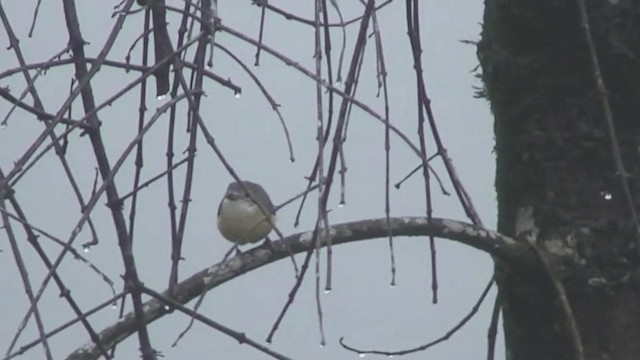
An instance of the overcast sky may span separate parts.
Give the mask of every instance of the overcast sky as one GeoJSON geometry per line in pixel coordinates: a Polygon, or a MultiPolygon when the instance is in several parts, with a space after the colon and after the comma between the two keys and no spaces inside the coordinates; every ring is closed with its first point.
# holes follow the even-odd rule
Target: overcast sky
{"type": "MultiPolygon", "coordinates": [[[[428,238],[395,238],[398,287],[390,287],[390,265],[387,239],[377,239],[333,248],[333,292],[321,295],[327,347],[320,347],[313,275],[308,277],[270,347],[294,359],[350,359],[358,356],[339,347],[338,338],[363,349],[398,350],[419,346],[444,334],[469,311],[492,274],[490,256],[447,240],[437,240],[440,304],[431,304],[428,238]]],[[[315,83],[263,52],[260,66],[253,69],[279,104],[292,138],[296,161],[291,163],[279,120],[250,78],[225,54],[215,49],[213,72],[243,88],[240,97],[210,80],[205,83],[201,112],[220,149],[241,177],[263,184],[277,205],[304,189],[317,152],[315,83]]],[[[496,228],[492,118],[486,100],[474,98],[474,87],[481,86],[473,71],[478,64],[474,47],[460,40],[479,40],[482,2],[459,3],[442,0],[421,1],[423,62],[427,89],[444,144],[486,227],[496,228]]],[[[247,274],[210,292],[199,312],[258,341],[264,341],[294,282],[290,260],[286,259],[247,274]]],[[[354,106],[344,147],[347,167],[346,206],[339,208],[339,186],[334,186],[329,206],[331,224],[384,216],[384,126],[354,106]]],[[[181,280],[219,261],[230,246],[215,228],[216,208],[231,178],[204,139],[200,137],[180,274],[181,280]]],[[[56,156],[50,151],[15,184],[15,194],[31,223],[66,241],[82,213],[56,156]]],[[[414,71],[405,25],[405,2],[396,0],[378,13],[388,74],[391,121],[418,145],[414,71]]],[[[134,251],[142,282],[160,291],[166,289],[170,267],[170,238],[166,183],[163,179],[140,193],[134,237],[134,251]]],[[[267,356],[197,322],[175,349],[170,346],[189,320],[175,312],[150,325],[152,345],[168,359],[263,359],[267,356]]],[[[2,1],[27,63],[44,62],[66,46],[68,38],[61,1],[43,1],[32,38],[27,37],[36,1],[2,1]]],[[[5,352],[29,304],[4,230],[0,234],[0,351],[5,352]]],[[[449,341],[404,359],[476,359],[485,357],[487,329],[495,295],[495,288],[475,318],[449,341]]],[[[136,135],[140,92],[135,89],[99,113],[104,141],[112,165],[136,135]]],[[[313,71],[314,29],[267,13],[264,42],[313,71]]],[[[122,262],[110,215],[103,198],[92,214],[101,243],[83,255],[114,281],[116,290],[122,289],[122,262]]],[[[6,174],[44,128],[34,116],[17,108],[0,134],[0,168],[6,174]]],[[[78,0],[76,4],[88,56],[97,56],[115,22],[111,15],[117,1],[78,0]]],[[[84,264],[67,255],[59,272],[83,310],[88,310],[111,295],[108,285],[84,264]]],[[[88,138],[72,133],[67,156],[85,198],[90,198],[96,163],[88,138]]],[[[68,94],[73,66],[53,67],[35,82],[47,112],[56,113],[68,94]]],[[[220,0],[218,11],[224,24],[254,38],[258,37],[260,10],[249,1],[220,0]]],[[[392,216],[425,215],[423,180],[418,174],[390,193],[392,216]]],[[[168,115],[164,115],[145,138],[143,180],[165,170],[168,115]]],[[[91,82],[98,105],[134,79],[138,74],[104,66],[91,82]]],[[[50,283],[39,305],[47,331],[75,317],[69,307],[50,283]]],[[[384,110],[382,99],[376,97],[375,51],[370,37],[357,97],[382,114],[384,110]]],[[[391,183],[401,180],[420,161],[396,135],[391,142],[391,183]]],[[[299,229],[293,227],[297,203],[280,210],[278,226],[285,235],[313,228],[317,209],[315,194],[305,209],[299,229]]],[[[142,33],[143,12],[130,16],[107,59],[123,61],[131,44],[142,33]]],[[[61,359],[90,339],[82,328],[74,327],[49,339],[55,359],[61,359]]],[[[37,289],[47,272],[17,224],[13,223],[32,286],[37,289]]],[[[434,183],[434,216],[467,220],[455,197],[443,196],[434,183]]],[[[221,32],[215,38],[249,65],[253,65],[255,48],[221,32]]],[[[312,20],[313,1],[269,1],[274,5],[312,20]]],[[[135,168],[132,155],[115,178],[121,195],[131,190],[135,168]]],[[[117,348],[116,358],[130,359],[138,357],[138,339],[133,335],[117,348]]],[[[176,161],[182,159],[188,138],[183,115],[177,119],[176,161]]],[[[110,308],[89,318],[98,331],[117,320],[118,311],[110,308]]],[[[25,90],[24,78],[18,74],[0,79],[0,87],[8,87],[16,97],[25,90]]],[[[343,17],[348,20],[363,13],[360,1],[340,1],[343,17]]],[[[155,80],[149,79],[147,119],[165,100],[154,99],[155,80]]],[[[0,57],[0,72],[18,65],[13,51],[5,49],[0,57]]],[[[345,75],[359,24],[348,27],[345,75]]],[[[32,319],[16,348],[38,336],[32,319]]],[[[60,252],[60,247],[41,237],[44,248],[52,259],[60,252]]],[[[341,31],[332,30],[335,64],[341,44],[341,31]]],[[[23,354],[22,359],[44,359],[41,347],[23,354]]],[[[449,191],[453,190],[440,161],[434,165],[449,191]]],[[[73,246],[79,249],[91,236],[86,226],[73,246]]],[[[180,17],[169,15],[173,45],[180,17]]],[[[0,116],[3,120],[12,105],[0,99],[0,116]]],[[[73,106],[73,118],[82,117],[79,98],[73,106]]],[[[132,54],[132,63],[140,63],[140,43],[132,54]]],[[[0,30],[0,45],[9,47],[7,33],[0,30]]],[[[179,186],[183,182],[184,170],[175,172],[179,186]]],[[[503,346],[500,340],[497,359],[503,359],[503,346]]],[[[433,153],[433,140],[428,134],[429,150],[433,153]]],[[[128,216],[131,203],[125,203],[124,213],[128,216]]],[[[166,2],[181,8],[181,0],[166,2]]],[[[338,21],[333,9],[329,18],[338,21]]]]}

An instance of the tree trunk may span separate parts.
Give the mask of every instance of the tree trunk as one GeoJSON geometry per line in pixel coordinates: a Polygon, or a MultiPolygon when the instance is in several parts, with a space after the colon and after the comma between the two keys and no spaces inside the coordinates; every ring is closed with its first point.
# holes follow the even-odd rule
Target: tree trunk
{"type": "MultiPolygon", "coordinates": [[[[595,68],[579,9],[579,1],[537,0],[486,0],[482,38],[478,46],[478,54],[483,71],[484,95],[490,100],[495,119],[497,166],[496,182],[499,214],[498,229],[502,234],[534,241],[562,284],[576,325],[585,359],[640,359],[640,301],[637,222],[632,217],[631,204],[638,209],[640,183],[640,4],[634,0],[587,0],[588,22],[612,111],[616,137],[608,129],[603,96],[598,92],[595,68]],[[612,139],[619,144],[622,162],[627,174],[622,174],[612,154],[612,139]],[[627,192],[622,185],[623,176],[628,181],[627,192]]],[[[508,359],[520,360],[571,359],[582,357],[569,332],[560,295],[544,272],[527,272],[495,264],[502,305],[508,359]]]]}

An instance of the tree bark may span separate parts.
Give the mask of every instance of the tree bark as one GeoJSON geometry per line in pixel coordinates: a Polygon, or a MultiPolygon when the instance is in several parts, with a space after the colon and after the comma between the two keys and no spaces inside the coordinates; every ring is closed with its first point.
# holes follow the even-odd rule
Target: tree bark
{"type": "Polygon", "coordinates": [[[630,203],[638,210],[640,183],[640,7],[638,1],[624,0],[613,1],[599,0],[587,1],[587,28],[579,10],[580,1],[530,0],[486,0],[482,37],[478,45],[478,55],[483,71],[484,90],[481,95],[489,99],[494,113],[497,163],[496,183],[499,215],[498,231],[503,234],[535,243],[564,289],[581,343],[578,347],[571,336],[559,293],[544,271],[522,272],[496,261],[497,282],[499,286],[508,359],[640,359],[640,293],[638,285],[638,243],[637,220],[633,219],[630,203]],[[611,106],[616,137],[608,129],[603,96],[598,92],[596,72],[589,50],[587,30],[591,35],[611,106]],[[612,144],[614,140],[619,144],[622,162],[627,174],[622,173],[613,156],[612,144]],[[629,183],[630,197],[622,185],[623,176],[629,183]]]}

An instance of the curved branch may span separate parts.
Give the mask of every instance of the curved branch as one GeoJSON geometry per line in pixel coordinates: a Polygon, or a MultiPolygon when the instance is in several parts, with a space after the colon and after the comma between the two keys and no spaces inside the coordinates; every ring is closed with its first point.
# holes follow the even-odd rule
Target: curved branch
{"type": "MultiPolygon", "coordinates": [[[[517,268],[530,268],[539,266],[539,261],[534,248],[528,243],[518,241],[494,231],[485,229],[471,224],[449,219],[433,218],[429,223],[426,217],[396,217],[390,219],[387,228],[387,218],[365,220],[335,225],[329,228],[332,245],[347,243],[368,239],[387,238],[390,231],[394,237],[405,236],[432,236],[456,241],[483,251],[517,268]]],[[[270,245],[259,246],[198,272],[173,287],[173,300],[185,304],[201,294],[252,270],[289,256],[289,250],[295,254],[306,252],[312,245],[312,232],[303,232],[288,236],[279,241],[272,241],[270,245]]],[[[134,314],[130,313],[116,323],[106,328],[98,334],[107,350],[136,332],[137,326],[134,314]]],[[[146,325],[172,311],[155,298],[144,304],[146,325]]],[[[100,355],[93,343],[87,343],[69,355],[66,359],[97,359],[100,355]]],[[[325,246],[328,239],[318,234],[320,245],[325,246]]],[[[165,291],[163,296],[170,296],[165,291]]]]}

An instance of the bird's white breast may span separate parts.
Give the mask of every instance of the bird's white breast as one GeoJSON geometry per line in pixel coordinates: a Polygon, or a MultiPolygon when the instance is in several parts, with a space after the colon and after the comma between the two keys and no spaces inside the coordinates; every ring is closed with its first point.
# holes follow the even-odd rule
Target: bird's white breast
{"type": "Polygon", "coordinates": [[[272,229],[272,225],[275,221],[275,215],[272,214],[270,223],[266,218],[264,214],[256,204],[249,200],[242,199],[232,200],[225,198],[221,205],[218,220],[218,227],[223,236],[230,241],[242,244],[257,242],[265,238],[272,229]]]}

